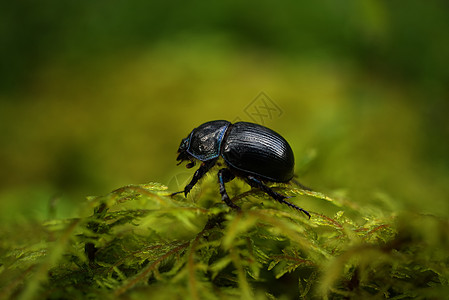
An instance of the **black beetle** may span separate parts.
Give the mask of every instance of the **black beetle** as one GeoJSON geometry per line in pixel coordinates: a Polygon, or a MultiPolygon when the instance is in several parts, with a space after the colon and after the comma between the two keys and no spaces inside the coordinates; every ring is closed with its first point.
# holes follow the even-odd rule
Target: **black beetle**
{"type": "Polygon", "coordinates": [[[233,123],[223,120],[218,120],[205,123],[194,129],[187,137],[183,139],[179,147],[177,160],[179,165],[184,161],[189,161],[186,168],[192,168],[197,160],[203,162],[183,191],[172,193],[172,196],[183,192],[186,196],[197,182],[215,165],[221,155],[227,167],[218,170],[218,179],[222,200],[229,206],[235,209],[241,209],[230,200],[225,188],[225,183],[230,181],[237,176],[243,178],[251,186],[260,189],[276,200],[305,213],[310,219],[310,214],[303,209],[285,200],[287,197],[272,190],[263,182],[289,182],[294,176],[294,157],[292,149],[284,138],[273,130],[257,124],[246,122],[233,123]]]}

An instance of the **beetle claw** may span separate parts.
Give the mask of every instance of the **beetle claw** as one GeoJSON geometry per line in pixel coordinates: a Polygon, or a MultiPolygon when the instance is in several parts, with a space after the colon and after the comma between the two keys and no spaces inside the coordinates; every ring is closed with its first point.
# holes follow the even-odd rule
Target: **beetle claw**
{"type": "Polygon", "coordinates": [[[185,192],[183,191],[180,191],[176,192],[169,194],[170,197],[172,197],[176,195],[185,192]]]}

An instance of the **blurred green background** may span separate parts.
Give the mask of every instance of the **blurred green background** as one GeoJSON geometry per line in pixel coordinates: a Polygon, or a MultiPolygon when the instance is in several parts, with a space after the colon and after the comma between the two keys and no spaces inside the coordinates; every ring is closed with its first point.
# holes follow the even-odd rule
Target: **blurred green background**
{"type": "MultiPolygon", "coordinates": [[[[257,121],[281,133],[293,146],[300,181],[318,191],[349,198],[355,202],[383,206],[391,200],[398,211],[407,209],[445,216],[449,216],[449,98],[449,1],[322,1],[313,3],[258,1],[229,1],[210,4],[203,1],[169,1],[25,1],[7,1],[0,3],[0,167],[0,219],[9,220],[71,216],[87,195],[101,195],[121,186],[154,181],[169,185],[171,190],[179,190],[177,181],[194,173],[183,166],[176,167],[176,151],[181,140],[195,127],[206,121],[217,119],[257,121]]],[[[308,204],[306,208],[319,212],[321,203],[308,204]]]]}

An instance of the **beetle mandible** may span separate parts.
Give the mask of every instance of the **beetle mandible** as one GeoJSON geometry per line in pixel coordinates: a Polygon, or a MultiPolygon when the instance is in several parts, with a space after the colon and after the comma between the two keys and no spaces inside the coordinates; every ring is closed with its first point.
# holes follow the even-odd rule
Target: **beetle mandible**
{"type": "Polygon", "coordinates": [[[219,169],[218,174],[219,189],[223,201],[232,208],[239,210],[238,206],[231,201],[226,191],[225,184],[236,177],[242,178],[252,187],[258,188],[266,193],[274,199],[304,213],[310,218],[310,214],[305,210],[285,200],[287,197],[272,190],[264,182],[289,182],[294,176],[294,156],[291,147],[283,137],[274,131],[261,125],[245,122],[232,123],[224,120],[217,120],[205,123],[194,129],[187,137],[182,140],[178,150],[177,160],[179,165],[184,161],[189,161],[186,168],[192,168],[197,160],[202,162],[200,167],[195,172],[190,182],[185,187],[183,191],[176,192],[170,195],[182,193],[186,196],[197,183],[217,162],[221,156],[224,160],[226,167],[219,169]]]}

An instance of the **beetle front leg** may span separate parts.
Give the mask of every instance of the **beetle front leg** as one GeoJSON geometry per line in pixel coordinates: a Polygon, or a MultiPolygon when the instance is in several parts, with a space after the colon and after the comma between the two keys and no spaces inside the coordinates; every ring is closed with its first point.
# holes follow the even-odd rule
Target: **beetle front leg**
{"type": "Polygon", "coordinates": [[[226,203],[228,206],[237,210],[240,210],[240,207],[233,203],[230,199],[226,191],[225,187],[225,183],[230,181],[235,178],[235,176],[229,169],[223,168],[218,171],[218,179],[219,183],[220,193],[222,197],[222,201],[226,203]]]}
{"type": "Polygon", "coordinates": [[[176,192],[171,194],[171,196],[173,196],[180,193],[184,193],[186,197],[195,184],[215,165],[216,161],[216,159],[212,160],[210,160],[202,163],[200,167],[196,170],[190,183],[186,185],[183,191],[176,192]]]}
{"type": "Polygon", "coordinates": [[[247,181],[250,186],[260,189],[279,202],[287,205],[293,208],[302,212],[307,215],[310,220],[311,215],[305,210],[285,200],[288,197],[278,193],[274,191],[269,187],[264,184],[263,182],[252,176],[247,176],[247,181]]]}

